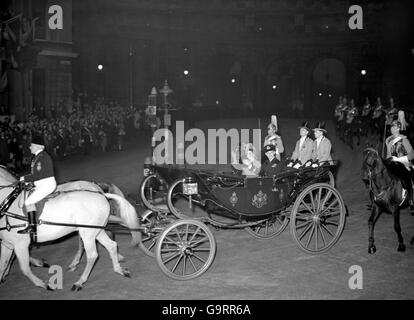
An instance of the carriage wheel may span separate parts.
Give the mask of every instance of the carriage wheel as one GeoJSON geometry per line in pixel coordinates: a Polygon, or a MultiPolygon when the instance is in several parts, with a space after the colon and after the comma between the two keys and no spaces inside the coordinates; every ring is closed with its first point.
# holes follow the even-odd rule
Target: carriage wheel
{"type": "Polygon", "coordinates": [[[140,193],[141,199],[145,207],[151,210],[157,211],[157,204],[164,202],[165,204],[165,192],[161,189],[167,190],[166,186],[158,180],[156,175],[152,175],[145,177],[141,183],[140,188],[140,193]]]}
{"type": "Polygon", "coordinates": [[[254,237],[260,239],[269,239],[275,237],[279,235],[284,231],[287,226],[289,222],[289,218],[284,215],[275,215],[275,216],[259,224],[250,227],[246,227],[245,230],[254,237]]]}
{"type": "Polygon", "coordinates": [[[317,183],[307,187],[300,193],[295,202],[291,212],[290,226],[292,235],[302,251],[309,253],[320,253],[325,252],[331,248],[339,239],[344,228],[346,211],[344,202],[339,192],[327,183],[317,183]]]}
{"type": "Polygon", "coordinates": [[[195,220],[185,219],[176,221],[170,225],[163,231],[158,240],[156,248],[156,256],[157,262],[161,269],[167,276],[176,280],[189,280],[197,277],[204,273],[210,266],[214,259],[216,251],[216,244],[215,239],[212,233],[203,222],[195,220]]]}
{"type": "Polygon", "coordinates": [[[182,219],[194,218],[196,213],[195,211],[196,207],[195,203],[190,203],[188,196],[183,194],[182,185],[185,180],[181,178],[175,181],[170,187],[167,194],[167,204],[168,208],[172,214],[176,216],[177,218],[182,219]]]}
{"type": "Polygon", "coordinates": [[[158,230],[162,230],[172,222],[174,221],[171,215],[169,217],[167,212],[160,211],[146,210],[141,216],[141,224],[146,226],[148,228],[148,232],[142,234],[142,238],[139,244],[140,249],[147,255],[151,257],[155,257],[155,250],[157,241],[161,232],[158,230]]]}

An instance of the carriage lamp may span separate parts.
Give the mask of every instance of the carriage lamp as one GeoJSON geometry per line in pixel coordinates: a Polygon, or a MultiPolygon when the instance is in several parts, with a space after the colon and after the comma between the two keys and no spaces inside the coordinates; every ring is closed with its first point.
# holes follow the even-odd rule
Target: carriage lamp
{"type": "Polygon", "coordinates": [[[143,173],[144,177],[146,177],[152,174],[152,163],[151,158],[147,157],[144,162],[144,166],[143,173]]]}
{"type": "Polygon", "coordinates": [[[193,177],[187,177],[184,179],[183,186],[183,194],[189,196],[189,208],[192,208],[192,195],[198,194],[198,185],[196,181],[193,177]]]}

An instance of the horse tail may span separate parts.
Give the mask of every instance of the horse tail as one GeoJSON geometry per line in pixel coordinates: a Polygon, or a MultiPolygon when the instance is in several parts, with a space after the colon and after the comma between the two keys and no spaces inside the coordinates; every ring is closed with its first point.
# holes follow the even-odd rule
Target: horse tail
{"type": "Polygon", "coordinates": [[[100,182],[95,183],[105,192],[103,193],[109,193],[118,195],[124,198],[125,198],[124,194],[123,193],[115,184],[112,183],[100,182]]]}
{"type": "Polygon", "coordinates": [[[114,200],[118,203],[121,221],[130,229],[132,229],[131,234],[132,236],[131,245],[136,246],[141,242],[141,232],[136,230],[140,227],[138,216],[135,208],[124,198],[118,195],[110,193],[105,193],[105,197],[109,199],[114,200]]]}

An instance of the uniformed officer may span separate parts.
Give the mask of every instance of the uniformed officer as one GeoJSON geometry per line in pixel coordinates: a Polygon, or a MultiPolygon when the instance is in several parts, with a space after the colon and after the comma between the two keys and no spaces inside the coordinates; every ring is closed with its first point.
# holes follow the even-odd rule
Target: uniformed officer
{"type": "Polygon", "coordinates": [[[57,184],[54,175],[54,168],[52,159],[49,154],[45,150],[42,139],[38,136],[34,136],[31,141],[30,150],[34,157],[31,163],[31,174],[20,177],[20,181],[29,182],[34,182],[34,190],[25,201],[25,205],[28,216],[29,223],[28,227],[22,230],[18,231],[18,233],[22,234],[30,232],[36,233],[37,220],[35,204],[47,196],[55,191],[57,184]]]}
{"type": "Polygon", "coordinates": [[[279,161],[281,160],[281,155],[284,151],[284,147],[281,136],[277,134],[278,130],[277,120],[276,116],[273,115],[271,118],[271,122],[268,126],[268,134],[265,138],[264,143],[264,147],[269,144],[271,144],[275,146],[276,152],[276,156],[279,161]]]}
{"type": "Polygon", "coordinates": [[[387,159],[396,162],[402,163],[408,171],[399,170],[399,166],[394,168],[399,171],[399,176],[403,179],[404,187],[409,193],[410,205],[410,209],[412,213],[414,211],[413,202],[413,185],[412,187],[413,173],[411,167],[411,162],[414,158],[414,151],[408,138],[400,133],[401,127],[401,122],[395,119],[391,124],[391,136],[387,138],[385,142],[387,150],[387,159]]]}
{"type": "Polygon", "coordinates": [[[297,169],[303,165],[311,159],[313,146],[313,140],[309,136],[311,129],[310,129],[307,121],[305,121],[299,128],[300,139],[296,143],[294,151],[291,157],[291,162],[286,166],[297,169]]]}

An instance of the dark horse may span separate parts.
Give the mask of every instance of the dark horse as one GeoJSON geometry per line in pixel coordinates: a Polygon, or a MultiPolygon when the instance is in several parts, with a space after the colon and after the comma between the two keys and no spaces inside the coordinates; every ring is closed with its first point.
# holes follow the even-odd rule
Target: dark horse
{"type": "MultiPolygon", "coordinates": [[[[394,218],[394,228],[397,234],[399,244],[397,250],[401,252],[405,251],[404,241],[401,233],[400,218],[400,208],[407,207],[409,203],[408,198],[408,193],[403,199],[403,189],[407,182],[404,178],[408,176],[408,172],[402,163],[388,162],[388,160],[383,161],[377,150],[373,148],[368,148],[363,151],[362,179],[369,190],[372,203],[372,208],[371,215],[368,222],[369,228],[369,241],[368,252],[371,254],[376,252],[376,248],[374,244],[374,226],[382,212],[387,212],[392,214],[394,218]]],[[[414,242],[414,236],[411,240],[412,245],[414,242]]]]}

